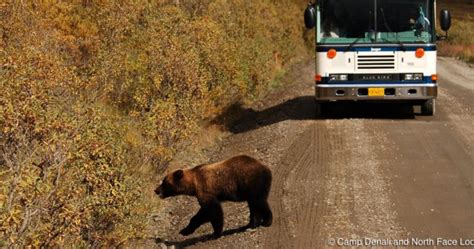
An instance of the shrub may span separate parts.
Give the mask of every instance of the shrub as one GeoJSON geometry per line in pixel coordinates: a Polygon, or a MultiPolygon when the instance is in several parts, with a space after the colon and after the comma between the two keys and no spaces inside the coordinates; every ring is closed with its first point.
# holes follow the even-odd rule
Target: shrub
{"type": "MultiPolygon", "coordinates": [[[[448,56],[457,57],[467,62],[474,63],[474,17],[472,14],[474,7],[473,3],[468,1],[461,1],[446,1],[440,3],[440,8],[450,10],[453,18],[452,22],[452,26],[448,33],[449,37],[447,41],[438,42],[439,54],[443,56],[448,56]]],[[[438,27],[438,33],[444,33],[438,27]]]]}
{"type": "Polygon", "coordinates": [[[138,1],[121,2],[102,0],[62,1],[0,3],[0,123],[0,246],[54,246],[71,245],[96,247],[117,245],[129,238],[144,236],[148,223],[147,213],[150,212],[149,194],[143,191],[153,185],[153,174],[163,169],[176,152],[193,136],[202,120],[214,116],[233,103],[258,98],[269,89],[272,79],[281,73],[282,67],[290,63],[305,51],[300,16],[303,5],[293,1],[208,0],[200,1],[138,1]]]}

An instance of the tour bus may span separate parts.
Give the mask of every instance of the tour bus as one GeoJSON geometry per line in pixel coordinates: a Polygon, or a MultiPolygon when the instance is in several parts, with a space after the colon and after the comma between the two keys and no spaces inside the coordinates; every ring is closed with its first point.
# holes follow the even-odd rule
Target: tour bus
{"type": "Polygon", "coordinates": [[[449,11],[443,9],[440,13],[440,19],[441,29],[446,32],[443,36],[436,36],[435,22],[436,4],[435,0],[318,0],[314,3],[310,2],[304,14],[306,27],[310,29],[315,28],[316,32],[316,73],[315,77],[316,85],[315,89],[317,112],[322,113],[329,103],[336,101],[388,101],[410,103],[414,105],[421,105],[421,112],[425,115],[434,115],[435,109],[435,101],[438,91],[436,65],[436,41],[447,37],[447,32],[451,24],[451,17],[449,11]]]}

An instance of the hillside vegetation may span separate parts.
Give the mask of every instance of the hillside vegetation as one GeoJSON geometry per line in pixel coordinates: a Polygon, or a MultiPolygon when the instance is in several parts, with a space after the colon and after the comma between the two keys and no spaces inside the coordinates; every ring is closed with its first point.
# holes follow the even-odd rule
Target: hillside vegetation
{"type": "Polygon", "coordinates": [[[217,114],[234,102],[255,99],[267,91],[275,77],[299,55],[305,52],[301,15],[304,1],[263,0],[259,1],[233,0],[146,1],[73,0],[69,1],[12,1],[0,3],[0,247],[11,245],[56,246],[66,245],[87,246],[114,246],[130,238],[142,236],[148,224],[147,214],[151,208],[150,198],[153,175],[164,168],[183,143],[195,134],[201,121],[217,114]]]}
{"type": "MultiPolygon", "coordinates": [[[[452,26],[448,33],[449,37],[447,41],[438,42],[439,48],[439,55],[457,57],[470,63],[474,63],[474,1],[470,0],[444,0],[439,2],[439,9],[446,9],[450,10],[452,17],[452,26]]],[[[443,32],[439,31],[440,35],[443,32]]]]}

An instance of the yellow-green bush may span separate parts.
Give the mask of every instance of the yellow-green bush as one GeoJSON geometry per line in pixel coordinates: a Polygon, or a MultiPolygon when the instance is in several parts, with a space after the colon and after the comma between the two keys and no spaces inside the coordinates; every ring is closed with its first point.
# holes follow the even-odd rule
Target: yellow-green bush
{"type": "MultiPolygon", "coordinates": [[[[440,9],[448,9],[452,14],[452,24],[449,34],[448,40],[444,41],[438,42],[438,50],[440,55],[447,56],[457,57],[467,62],[474,63],[474,15],[472,14],[474,10],[474,4],[472,1],[460,0],[451,0],[449,1],[443,1],[439,2],[440,9]]],[[[443,33],[438,27],[438,33],[442,34],[443,33]]]]}
{"type": "Polygon", "coordinates": [[[75,0],[69,1],[11,1],[0,5],[0,246],[59,246],[63,245],[94,246],[116,245],[132,237],[140,237],[148,224],[148,194],[142,191],[152,185],[153,174],[164,167],[187,139],[191,139],[201,121],[217,114],[232,103],[257,98],[267,91],[273,78],[280,73],[281,67],[305,52],[301,21],[301,9],[305,6],[303,1],[250,0],[158,1],[137,0],[133,1],[75,0]]]}

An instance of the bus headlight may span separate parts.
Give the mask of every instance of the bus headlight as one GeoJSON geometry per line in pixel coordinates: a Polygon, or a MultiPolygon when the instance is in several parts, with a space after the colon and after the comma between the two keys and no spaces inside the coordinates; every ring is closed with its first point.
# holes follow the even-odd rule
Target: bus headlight
{"type": "Polygon", "coordinates": [[[330,81],[347,81],[348,79],[348,75],[346,74],[331,74],[329,77],[330,81]]]}
{"type": "Polygon", "coordinates": [[[414,80],[418,81],[423,80],[423,74],[417,73],[415,73],[413,79],[414,80]]]}
{"type": "Polygon", "coordinates": [[[405,74],[404,76],[404,80],[409,81],[418,81],[423,80],[423,74],[419,73],[411,73],[409,74],[405,74]]]}

